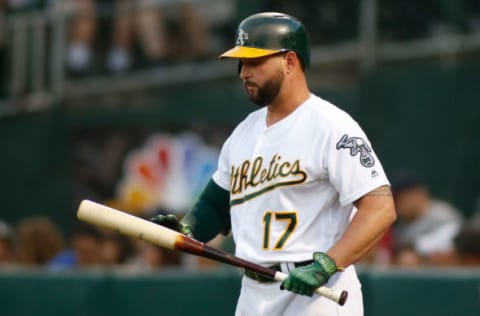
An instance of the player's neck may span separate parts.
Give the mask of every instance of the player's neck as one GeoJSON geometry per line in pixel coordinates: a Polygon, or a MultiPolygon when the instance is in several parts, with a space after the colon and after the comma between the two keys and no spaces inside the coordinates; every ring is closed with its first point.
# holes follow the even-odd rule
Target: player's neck
{"type": "Polygon", "coordinates": [[[282,89],[277,97],[267,108],[267,116],[266,123],[268,127],[276,123],[286,117],[293,112],[310,97],[310,92],[306,83],[297,82],[292,84],[287,83],[283,86],[288,87],[283,89],[282,89]]]}

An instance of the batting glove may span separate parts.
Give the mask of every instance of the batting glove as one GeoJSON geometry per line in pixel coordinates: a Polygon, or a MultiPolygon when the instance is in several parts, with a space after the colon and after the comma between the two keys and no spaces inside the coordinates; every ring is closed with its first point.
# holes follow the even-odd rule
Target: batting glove
{"type": "Polygon", "coordinates": [[[165,215],[159,214],[149,220],[160,225],[179,232],[190,237],[193,237],[192,230],[191,226],[187,224],[183,223],[177,219],[177,217],[173,214],[172,214],[165,215]]]}
{"type": "Polygon", "coordinates": [[[326,254],[322,252],[315,252],[313,255],[313,263],[308,265],[296,268],[289,274],[288,278],[283,281],[279,289],[284,289],[302,295],[312,296],[314,292],[317,288],[326,284],[330,277],[337,272],[337,266],[334,260],[326,254]]]}

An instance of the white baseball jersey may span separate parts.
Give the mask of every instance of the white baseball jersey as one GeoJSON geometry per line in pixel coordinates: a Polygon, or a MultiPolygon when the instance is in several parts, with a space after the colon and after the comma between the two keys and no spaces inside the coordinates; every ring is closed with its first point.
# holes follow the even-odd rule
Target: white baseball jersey
{"type": "MultiPolygon", "coordinates": [[[[252,113],[235,129],[222,148],[217,169],[213,176],[215,182],[230,193],[232,232],[236,247],[236,255],[247,260],[266,266],[278,263],[312,260],[312,252],[321,251],[326,252],[342,235],[348,226],[354,207],[352,203],[367,193],[380,186],[389,184],[382,167],[362,129],[347,113],[315,95],[311,97],[284,119],[270,126],[266,125],[267,107],[260,109],[252,113]]],[[[350,267],[342,274],[347,284],[360,287],[354,269],[350,267]]],[[[338,278],[338,272],[329,283],[335,283],[338,278]]]]}

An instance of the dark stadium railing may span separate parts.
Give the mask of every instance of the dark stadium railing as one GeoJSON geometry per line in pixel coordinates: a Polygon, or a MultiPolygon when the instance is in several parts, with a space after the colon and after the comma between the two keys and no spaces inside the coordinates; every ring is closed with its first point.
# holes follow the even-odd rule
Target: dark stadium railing
{"type": "MultiPolygon", "coordinates": [[[[286,10],[304,20],[311,30],[313,43],[312,54],[313,67],[335,63],[357,63],[363,71],[368,72],[378,64],[399,61],[440,56],[450,56],[465,52],[478,52],[480,48],[480,28],[476,22],[480,19],[480,6],[473,1],[456,1],[452,8],[446,0],[432,8],[428,1],[405,1],[393,0],[380,2],[376,0],[355,1],[340,3],[304,0],[293,5],[291,1],[262,1],[235,1],[237,8],[230,21],[221,26],[222,46],[231,42],[236,23],[245,15],[261,10],[286,10]]],[[[69,98],[128,90],[137,90],[166,84],[170,80],[184,83],[233,77],[230,67],[218,64],[213,53],[210,61],[172,64],[135,70],[125,75],[113,77],[109,74],[93,73],[81,79],[69,77],[65,67],[66,36],[68,20],[76,13],[62,1],[53,1],[54,5],[43,9],[13,12],[0,8],[0,97],[0,115],[13,115],[41,109],[69,98]]],[[[111,9],[100,5],[97,14],[100,19],[112,17],[111,9]]],[[[178,5],[178,1],[163,1],[161,5],[178,5]]],[[[205,0],[206,6],[220,0],[205,0]]],[[[218,47],[219,52],[226,47],[218,47]]]]}

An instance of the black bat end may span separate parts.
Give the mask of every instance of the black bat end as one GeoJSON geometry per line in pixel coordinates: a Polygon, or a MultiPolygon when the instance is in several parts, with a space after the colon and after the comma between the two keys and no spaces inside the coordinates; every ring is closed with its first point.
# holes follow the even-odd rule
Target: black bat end
{"type": "Polygon", "coordinates": [[[338,300],[339,305],[343,306],[345,304],[348,297],[348,292],[346,291],[342,291],[342,293],[341,293],[339,301],[338,300]]]}

